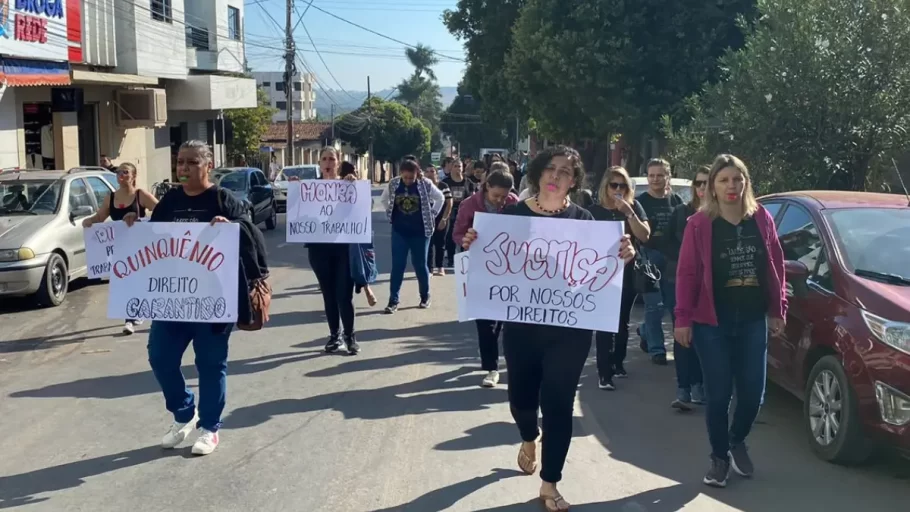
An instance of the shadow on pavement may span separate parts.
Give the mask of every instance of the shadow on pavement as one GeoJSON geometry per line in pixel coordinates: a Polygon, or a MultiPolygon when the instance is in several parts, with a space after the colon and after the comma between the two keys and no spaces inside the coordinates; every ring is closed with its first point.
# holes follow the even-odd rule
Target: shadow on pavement
{"type": "Polygon", "coordinates": [[[83,484],[87,478],[143,464],[164,458],[177,456],[192,457],[189,446],[183,450],[164,450],[158,446],[151,446],[135,450],[78,461],[11,476],[0,476],[0,509],[16,507],[43,502],[49,499],[35,497],[40,494],[74,488],[83,484]]]}
{"type": "Polygon", "coordinates": [[[459,483],[434,490],[417,498],[410,502],[392,507],[373,511],[374,512],[400,512],[407,511],[420,512],[444,510],[454,505],[465,497],[487,486],[502,480],[524,475],[518,471],[499,468],[484,476],[479,476],[459,483]]]}
{"type": "MultiPolygon", "coordinates": [[[[680,484],[673,486],[648,491],[621,499],[596,503],[572,504],[571,512],[675,512],[680,510],[699,495],[699,490],[694,487],[680,484]]],[[[479,510],[476,512],[525,512],[537,506],[539,510],[543,510],[539,500],[535,498],[527,502],[479,510]]]]}
{"type": "MultiPolygon", "coordinates": [[[[160,393],[160,389],[151,371],[146,371],[122,375],[112,375],[85,379],[64,383],[50,385],[42,388],[14,392],[8,396],[15,398],[83,398],[114,399],[156,393],[160,393]]],[[[305,352],[290,352],[240,360],[229,361],[228,375],[245,375],[273,370],[283,365],[304,361],[322,355],[311,351],[305,352]]],[[[181,367],[186,379],[196,379],[198,376],[194,365],[186,365],[181,367]]]]}
{"type": "Polygon", "coordinates": [[[108,326],[58,334],[17,340],[0,341],[0,354],[52,349],[60,346],[80,343],[92,339],[109,338],[112,334],[117,334],[121,332],[123,327],[122,323],[108,326]],[[100,334],[88,335],[90,333],[98,333],[100,334]]]}

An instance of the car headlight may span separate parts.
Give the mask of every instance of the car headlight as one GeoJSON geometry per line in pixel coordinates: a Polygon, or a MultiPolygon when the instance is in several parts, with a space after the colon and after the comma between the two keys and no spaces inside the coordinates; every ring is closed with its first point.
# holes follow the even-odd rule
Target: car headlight
{"type": "Polygon", "coordinates": [[[0,250],[0,261],[7,262],[28,260],[35,257],[35,252],[31,249],[26,247],[22,247],[17,249],[0,250]]]}
{"type": "Polygon", "coordinates": [[[909,355],[910,353],[910,324],[902,322],[894,322],[865,311],[861,310],[862,316],[867,326],[874,336],[881,342],[909,355]]]}

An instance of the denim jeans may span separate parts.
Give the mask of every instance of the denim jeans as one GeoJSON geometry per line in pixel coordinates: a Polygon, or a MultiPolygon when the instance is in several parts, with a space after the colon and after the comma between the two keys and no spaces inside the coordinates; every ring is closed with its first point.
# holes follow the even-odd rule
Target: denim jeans
{"type": "Polygon", "coordinates": [[[643,300],[645,304],[645,317],[644,322],[641,326],[641,333],[644,337],[648,348],[648,353],[652,356],[666,354],[665,339],[662,324],[665,310],[669,312],[672,320],[675,324],[675,276],[671,276],[666,273],[668,262],[661,252],[651,249],[642,247],[642,252],[653,264],[657,266],[661,274],[659,285],[660,291],[643,294],[643,300]]]}
{"type": "Polygon", "coordinates": [[[713,456],[727,461],[729,448],[744,442],[749,433],[763,402],[766,385],[766,373],[768,338],[766,318],[757,320],[723,321],[717,327],[695,323],[692,329],[692,339],[702,366],[707,403],[706,410],[706,423],[713,456]],[[729,423],[728,412],[734,387],[737,399],[732,424],[729,423]]]}
{"type": "Polygon", "coordinates": [[[407,263],[408,252],[411,256],[411,260],[418,282],[421,301],[429,299],[429,272],[427,258],[430,238],[423,236],[403,236],[393,228],[391,236],[392,266],[390,281],[390,287],[389,304],[399,304],[399,295],[402,284],[407,263]]]}
{"type": "Polygon", "coordinates": [[[702,370],[698,355],[694,347],[685,347],[674,341],[674,363],[677,380],[677,387],[680,389],[691,390],[692,385],[699,385],[703,383],[702,370]]]}
{"type": "Polygon", "coordinates": [[[197,426],[216,433],[221,426],[221,417],[226,401],[226,384],[229,331],[223,333],[213,330],[213,324],[201,323],[153,321],[150,328],[148,344],[148,356],[152,371],[164,395],[166,409],[172,413],[175,421],[182,423],[191,422],[196,409],[194,393],[187,387],[181,367],[182,356],[191,342],[195,353],[195,365],[198,373],[199,389],[199,421],[197,426]]]}

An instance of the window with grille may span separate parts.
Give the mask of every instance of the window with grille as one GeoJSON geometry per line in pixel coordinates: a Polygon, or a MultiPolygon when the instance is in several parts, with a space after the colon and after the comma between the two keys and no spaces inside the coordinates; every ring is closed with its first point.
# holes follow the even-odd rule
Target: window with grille
{"type": "Polygon", "coordinates": [[[241,29],[240,10],[234,7],[228,6],[228,14],[227,18],[228,32],[229,39],[240,41],[242,32],[241,29]]]}
{"type": "Polygon", "coordinates": [[[168,23],[172,23],[173,20],[172,15],[172,0],[150,0],[150,7],[151,19],[168,23]]]}

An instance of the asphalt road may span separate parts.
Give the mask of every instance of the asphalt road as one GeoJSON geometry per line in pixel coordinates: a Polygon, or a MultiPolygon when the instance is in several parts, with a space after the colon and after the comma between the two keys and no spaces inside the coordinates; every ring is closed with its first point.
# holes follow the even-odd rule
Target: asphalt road
{"type": "MultiPolygon", "coordinates": [[[[519,437],[509,415],[505,386],[490,390],[478,387],[481,377],[473,324],[456,323],[453,276],[432,278],[433,308],[419,311],[415,280],[405,281],[400,313],[388,317],[357,297],[358,329],[363,351],[358,357],[321,354],[326,331],[319,292],[301,246],[284,244],[283,225],[268,234],[275,292],[271,322],[259,333],[236,332],[232,338],[227,412],[219,450],[205,458],[192,458],[187,448],[164,452],[157,444],[171,421],[146,360],[147,325],[130,337],[120,336],[120,323],[105,319],[106,284],[78,284],[60,308],[35,310],[15,300],[0,305],[0,507],[36,511],[419,511],[535,511],[539,479],[519,475],[515,462],[519,437]]],[[[682,415],[668,408],[674,389],[673,368],[654,367],[633,345],[627,366],[630,376],[615,393],[597,390],[593,353],[579,391],[573,442],[561,490],[577,512],[753,511],[905,511],[910,500],[909,465],[887,457],[861,468],[843,468],[821,462],[810,453],[799,423],[799,402],[773,387],[750,442],[758,473],[751,482],[733,478],[727,490],[712,490],[699,483],[707,464],[708,446],[701,412],[682,415]]],[[[387,295],[389,253],[388,226],[378,212],[374,219],[382,275],[376,289],[381,302],[387,295]]],[[[196,385],[191,352],[187,353],[185,371],[196,385]]]]}

